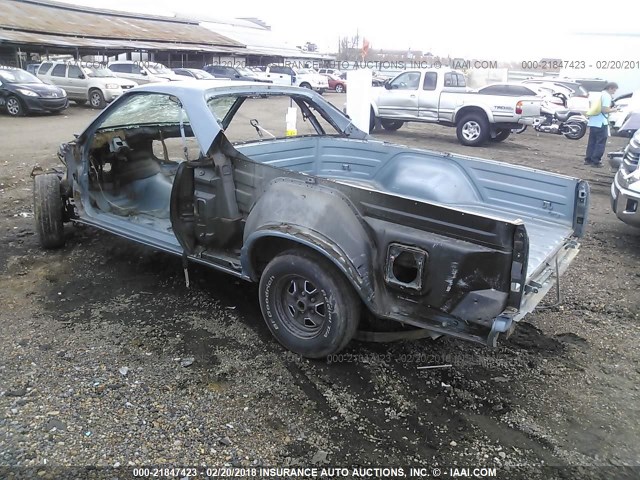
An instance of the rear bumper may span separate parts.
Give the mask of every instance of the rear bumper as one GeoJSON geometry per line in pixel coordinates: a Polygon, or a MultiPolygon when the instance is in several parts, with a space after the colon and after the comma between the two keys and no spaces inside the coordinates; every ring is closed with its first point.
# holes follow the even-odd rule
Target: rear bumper
{"type": "Polygon", "coordinates": [[[29,112],[55,112],[63,110],[67,108],[69,104],[68,97],[58,98],[27,97],[22,97],[26,107],[29,112]]]}
{"type": "Polygon", "coordinates": [[[611,186],[611,198],[610,196],[612,210],[620,220],[629,225],[640,228],[640,194],[621,187],[618,182],[618,173],[614,179],[614,181],[611,186]]]}
{"type": "Polygon", "coordinates": [[[541,117],[522,117],[516,122],[520,125],[534,126],[539,124],[541,121],[541,117]]]}

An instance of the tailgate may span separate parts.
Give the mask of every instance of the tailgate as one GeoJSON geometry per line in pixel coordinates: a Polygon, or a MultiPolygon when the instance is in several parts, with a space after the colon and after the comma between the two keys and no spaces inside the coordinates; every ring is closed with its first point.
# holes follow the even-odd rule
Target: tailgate
{"type": "Polygon", "coordinates": [[[523,97],[518,100],[517,105],[520,104],[522,110],[521,117],[538,117],[541,115],[540,111],[542,99],[535,97],[523,97]]]}

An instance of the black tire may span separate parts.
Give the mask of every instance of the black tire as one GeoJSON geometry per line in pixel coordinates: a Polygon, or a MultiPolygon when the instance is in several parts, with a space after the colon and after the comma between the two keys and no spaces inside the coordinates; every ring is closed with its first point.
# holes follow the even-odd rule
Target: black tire
{"type": "Polygon", "coordinates": [[[43,248],[50,249],[58,248],[64,245],[64,232],[63,225],[64,209],[59,178],[54,174],[41,174],[34,177],[34,190],[33,194],[34,202],[34,210],[35,226],[40,243],[43,248]]]}
{"type": "Polygon", "coordinates": [[[103,109],[106,104],[104,97],[101,91],[97,89],[93,89],[89,91],[89,102],[91,107],[97,109],[103,109]]]}
{"type": "Polygon", "coordinates": [[[490,138],[491,143],[492,142],[497,143],[501,142],[505,140],[509,137],[511,133],[511,129],[501,129],[496,132],[496,136],[490,138]]]}
{"type": "Polygon", "coordinates": [[[369,133],[372,133],[375,127],[376,121],[376,117],[374,112],[373,109],[371,109],[370,114],[370,120],[369,129],[369,133]]]}
{"type": "Polygon", "coordinates": [[[465,115],[457,122],[456,131],[458,140],[462,145],[469,146],[482,146],[490,137],[488,118],[484,114],[476,113],[470,113],[465,115]]]}
{"type": "Polygon", "coordinates": [[[583,122],[571,121],[570,121],[565,124],[568,125],[578,125],[580,128],[577,133],[564,133],[564,136],[569,139],[574,140],[578,140],[582,138],[583,138],[586,133],[587,129],[587,124],[583,122]]]}
{"type": "Polygon", "coordinates": [[[310,89],[312,88],[310,84],[306,82],[302,82],[304,83],[300,84],[300,87],[310,89]]]}
{"type": "Polygon", "coordinates": [[[391,131],[395,131],[399,129],[403,126],[405,122],[404,121],[394,120],[382,119],[381,122],[382,127],[386,130],[391,131]]]}
{"type": "Polygon", "coordinates": [[[322,358],[335,353],[344,348],[354,336],[360,320],[361,302],[352,287],[342,273],[330,262],[314,252],[299,249],[287,251],[275,257],[267,266],[261,276],[259,288],[260,304],[263,315],[269,329],[279,343],[289,350],[308,358],[322,358]]]}
{"type": "Polygon", "coordinates": [[[10,116],[17,117],[24,116],[25,110],[21,100],[15,95],[10,95],[7,99],[5,103],[5,107],[7,112],[10,116]]]}
{"type": "Polygon", "coordinates": [[[335,92],[338,93],[342,93],[346,91],[346,90],[342,84],[336,84],[335,88],[335,92]]]}

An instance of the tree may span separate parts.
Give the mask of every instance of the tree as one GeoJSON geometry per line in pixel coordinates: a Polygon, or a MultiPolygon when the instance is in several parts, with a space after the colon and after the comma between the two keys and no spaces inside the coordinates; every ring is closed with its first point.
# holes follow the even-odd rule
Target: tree
{"type": "Polygon", "coordinates": [[[359,33],[355,33],[357,35],[349,37],[347,36],[339,38],[339,46],[338,57],[337,55],[339,61],[355,61],[359,60],[360,50],[359,46],[360,42],[360,38],[359,33]]]}

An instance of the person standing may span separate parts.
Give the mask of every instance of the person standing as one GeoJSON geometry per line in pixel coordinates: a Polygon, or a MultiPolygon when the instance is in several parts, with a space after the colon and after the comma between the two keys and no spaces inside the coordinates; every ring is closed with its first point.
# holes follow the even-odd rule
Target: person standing
{"type": "Polygon", "coordinates": [[[602,167],[602,157],[604,153],[609,132],[609,127],[608,114],[617,110],[613,106],[613,96],[619,87],[616,83],[612,82],[606,84],[604,89],[601,93],[599,100],[587,113],[589,130],[589,136],[584,165],[590,165],[594,167],[602,167]]]}

